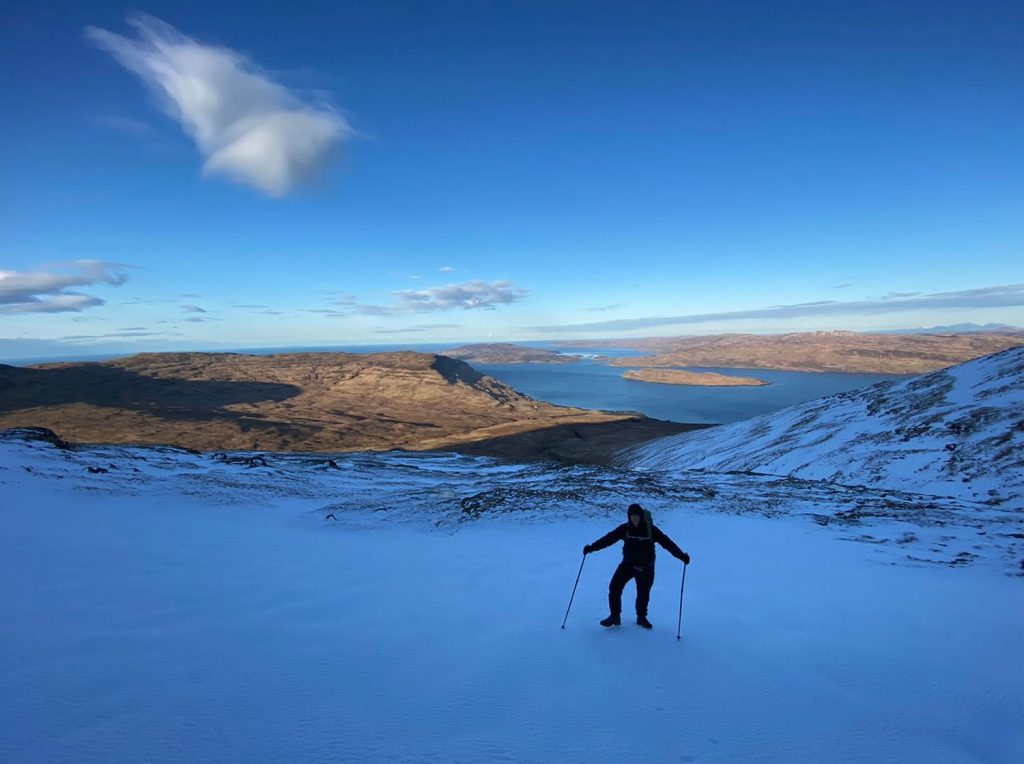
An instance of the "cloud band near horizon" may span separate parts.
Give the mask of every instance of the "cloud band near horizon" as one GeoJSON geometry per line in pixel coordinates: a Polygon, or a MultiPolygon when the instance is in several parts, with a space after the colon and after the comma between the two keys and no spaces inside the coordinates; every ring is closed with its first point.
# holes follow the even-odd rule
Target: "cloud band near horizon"
{"type": "Polygon", "coordinates": [[[527,327],[532,331],[557,332],[627,331],[682,324],[698,324],[716,321],[733,321],[751,319],[778,319],[813,316],[842,315],[876,315],[885,313],[948,308],[988,308],[1024,306],[1024,283],[910,296],[905,293],[857,301],[821,301],[734,311],[634,318],[572,324],[527,327]]]}

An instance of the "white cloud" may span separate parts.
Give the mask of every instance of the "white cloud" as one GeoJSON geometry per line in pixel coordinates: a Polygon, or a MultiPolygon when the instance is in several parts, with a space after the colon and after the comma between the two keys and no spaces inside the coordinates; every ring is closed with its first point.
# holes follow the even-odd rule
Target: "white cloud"
{"type": "Polygon", "coordinates": [[[270,79],[256,64],[231,49],[199,43],[152,16],[141,14],[128,18],[138,37],[131,38],[88,26],[86,36],[140,78],[158,95],[166,112],[177,121],[196,144],[205,160],[204,174],[221,175],[255,187],[272,196],[281,196],[325,166],[338,142],[354,133],[343,117],[328,105],[304,103],[288,89],[270,79]]]}
{"type": "Polygon", "coordinates": [[[193,313],[206,313],[207,311],[203,308],[199,306],[192,304],[183,304],[181,307],[184,312],[193,313]]]}
{"type": "Polygon", "coordinates": [[[102,299],[75,291],[68,291],[72,288],[102,283],[120,287],[127,279],[127,275],[116,270],[128,266],[93,260],[81,260],[71,263],[54,266],[55,272],[34,271],[24,272],[0,270],[0,314],[75,312],[104,304],[102,299]]]}
{"type": "Polygon", "coordinates": [[[509,281],[487,282],[477,280],[475,281],[422,290],[408,290],[395,293],[403,307],[419,312],[460,308],[465,309],[493,309],[500,304],[508,304],[522,299],[528,294],[526,290],[514,287],[509,281]]]}
{"type": "Polygon", "coordinates": [[[392,305],[380,305],[360,302],[356,296],[344,293],[331,302],[340,308],[310,309],[302,312],[318,313],[333,318],[357,316],[386,316],[458,309],[495,309],[498,305],[516,302],[528,295],[527,290],[514,287],[510,281],[487,282],[479,280],[470,282],[426,289],[397,291],[392,293],[395,299],[392,305]]]}

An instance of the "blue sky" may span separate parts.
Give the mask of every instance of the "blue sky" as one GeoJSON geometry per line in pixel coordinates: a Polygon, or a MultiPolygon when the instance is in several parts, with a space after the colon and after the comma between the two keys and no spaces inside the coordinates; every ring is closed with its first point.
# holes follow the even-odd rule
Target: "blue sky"
{"type": "Polygon", "coordinates": [[[717,2],[666,3],[473,2],[249,3],[6,3],[0,11],[0,91],[5,117],[0,126],[0,358],[103,350],[507,340],[846,329],[877,330],[967,322],[1024,324],[1024,6],[1016,2],[717,2]]]}

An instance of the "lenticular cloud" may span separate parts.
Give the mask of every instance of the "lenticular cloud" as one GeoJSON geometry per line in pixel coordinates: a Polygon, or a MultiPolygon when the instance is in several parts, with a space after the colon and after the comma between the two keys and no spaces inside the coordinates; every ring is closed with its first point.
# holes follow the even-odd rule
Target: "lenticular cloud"
{"type": "Polygon", "coordinates": [[[204,173],[220,175],[255,187],[272,196],[282,196],[325,164],[337,144],[353,132],[342,116],[328,106],[307,104],[261,71],[252,61],[230,49],[202,44],[178,32],[175,28],[151,16],[137,15],[128,20],[138,35],[134,39],[91,27],[86,30],[87,37],[143,80],[160,98],[166,112],[179,121],[205,158],[204,173]]]}

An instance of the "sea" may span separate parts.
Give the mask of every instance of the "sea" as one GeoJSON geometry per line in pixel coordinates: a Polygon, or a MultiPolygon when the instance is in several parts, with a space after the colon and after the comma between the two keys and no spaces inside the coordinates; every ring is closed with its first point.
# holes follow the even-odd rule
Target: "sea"
{"type": "MultiPolygon", "coordinates": [[[[577,363],[470,364],[479,371],[493,377],[534,398],[561,405],[603,410],[637,412],[653,418],[678,422],[724,424],[762,415],[814,399],[903,377],[896,375],[820,372],[808,372],[708,367],[677,367],[692,371],[756,377],[769,382],[767,386],[707,387],[660,384],[623,379],[623,371],[643,366],[611,366],[594,359],[598,356],[626,358],[643,356],[642,352],[630,348],[552,347],[566,353],[583,355],[585,359],[577,363]]],[[[247,348],[224,352],[259,354],[302,352],[392,352],[402,350],[437,352],[454,347],[453,343],[429,344],[247,348]]],[[[59,359],[54,358],[4,362],[13,365],[25,365],[56,361],[103,361],[127,355],[119,354],[59,359]]],[[[537,342],[525,344],[535,347],[546,347],[548,343],[537,342]]]]}

